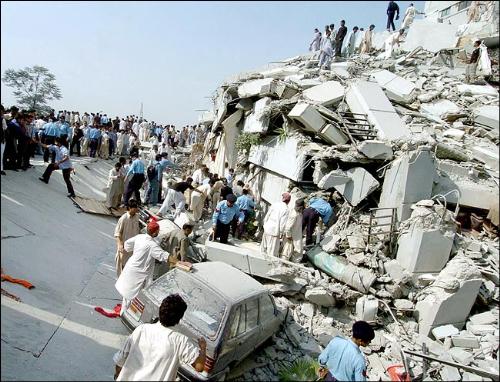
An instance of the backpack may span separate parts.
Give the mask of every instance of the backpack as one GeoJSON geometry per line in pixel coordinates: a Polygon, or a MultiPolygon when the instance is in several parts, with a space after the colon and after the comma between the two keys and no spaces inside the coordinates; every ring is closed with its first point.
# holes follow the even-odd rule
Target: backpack
{"type": "Polygon", "coordinates": [[[147,169],[147,176],[149,181],[154,180],[157,176],[157,170],[155,165],[150,165],[147,169]]]}

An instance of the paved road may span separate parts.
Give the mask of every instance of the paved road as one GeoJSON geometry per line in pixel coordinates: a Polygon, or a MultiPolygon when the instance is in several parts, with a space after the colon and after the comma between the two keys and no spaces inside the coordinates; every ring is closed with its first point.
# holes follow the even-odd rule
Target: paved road
{"type": "MultiPolygon", "coordinates": [[[[14,277],[28,280],[35,285],[35,289],[29,290],[19,285],[2,282],[2,288],[22,299],[20,303],[5,296],[1,296],[1,380],[113,380],[114,367],[112,357],[124,341],[128,333],[119,319],[106,318],[93,310],[96,305],[110,308],[122,300],[114,288],[116,277],[113,264],[115,244],[112,236],[116,219],[81,213],[66,196],[66,190],[61,174],[55,171],[48,186],[38,180],[45,167],[40,161],[35,161],[36,167],[24,172],[8,172],[1,179],[1,264],[4,272],[14,277]]],[[[81,191],[100,193],[105,180],[104,176],[112,165],[112,161],[104,164],[88,164],[97,177],[78,178],[80,166],[76,165],[75,189],[78,195],[81,191]]]]}

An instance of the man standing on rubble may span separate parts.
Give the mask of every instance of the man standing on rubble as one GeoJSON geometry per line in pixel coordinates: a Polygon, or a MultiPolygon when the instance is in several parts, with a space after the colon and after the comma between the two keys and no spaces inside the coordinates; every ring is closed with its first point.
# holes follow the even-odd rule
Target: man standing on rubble
{"type": "Polygon", "coordinates": [[[123,298],[121,310],[121,316],[129,307],[131,302],[143,288],[147,287],[152,282],[155,260],[156,259],[163,262],[168,261],[169,253],[161,248],[154,238],[158,236],[160,228],[156,220],[152,220],[147,224],[147,234],[139,234],[127,240],[124,245],[124,249],[128,252],[132,252],[132,255],[127,262],[116,282],[115,287],[123,298]]]}
{"type": "Polygon", "coordinates": [[[121,273],[132,253],[126,251],[124,245],[127,240],[139,234],[140,232],[140,228],[137,202],[134,200],[130,200],[127,208],[127,212],[120,217],[117,223],[114,234],[117,244],[117,251],[115,256],[115,260],[117,276],[119,277],[121,273]]]}
{"type": "Polygon", "coordinates": [[[310,51],[314,52],[318,51],[320,47],[321,35],[321,34],[317,28],[315,28],[314,31],[314,36],[313,40],[310,45],[309,50],[310,51]]]}
{"type": "Polygon", "coordinates": [[[394,19],[397,20],[399,19],[399,6],[393,1],[389,1],[388,7],[386,12],[388,17],[387,22],[387,31],[391,32],[390,31],[391,26],[392,28],[393,33],[395,30],[394,19]]]}
{"type": "Polygon", "coordinates": [[[333,210],[331,206],[328,202],[321,198],[313,198],[309,200],[309,207],[304,210],[302,221],[302,230],[306,229],[306,246],[309,246],[313,244],[313,237],[314,231],[318,222],[321,216],[322,222],[326,227],[333,213],[333,210]]]}
{"type": "Polygon", "coordinates": [[[330,31],[329,29],[325,32],[325,36],[322,38],[321,42],[321,46],[318,67],[319,65],[319,68],[329,69],[330,67],[331,60],[333,56],[333,51],[330,38],[330,31]]]}
{"type": "Polygon", "coordinates": [[[343,43],[343,41],[347,33],[347,28],[345,25],[345,20],[341,20],[341,24],[340,28],[339,28],[335,38],[335,55],[336,57],[340,57],[343,43]]]}
{"type": "Polygon", "coordinates": [[[358,30],[360,29],[356,26],[355,26],[352,31],[350,35],[348,40],[347,51],[347,57],[351,57],[354,54],[356,39],[358,35],[358,30]]]}
{"type": "Polygon", "coordinates": [[[243,224],[244,218],[244,214],[240,211],[239,207],[235,203],[237,198],[232,194],[228,194],[227,199],[219,202],[216,207],[212,217],[212,222],[213,240],[220,238],[220,242],[227,245],[227,242],[233,219],[237,216],[238,218],[238,225],[243,224]]]}
{"type": "Polygon", "coordinates": [[[299,262],[302,260],[303,252],[303,244],[302,215],[304,208],[304,199],[300,199],[295,201],[294,209],[289,212],[285,225],[284,232],[284,244],[281,256],[283,259],[294,262],[299,262]]]}
{"type": "Polygon", "coordinates": [[[361,43],[360,53],[365,53],[369,54],[372,48],[373,32],[375,25],[371,24],[369,28],[365,33],[363,37],[363,39],[361,43]]]}
{"type": "Polygon", "coordinates": [[[375,335],[374,331],[368,323],[364,321],[356,321],[352,327],[352,338],[348,339],[338,336],[334,337],[320,355],[318,359],[321,366],[318,372],[320,378],[326,381],[366,381],[366,363],[365,358],[362,352],[359,348],[361,346],[366,347],[374,339],[375,335]]]}
{"type": "Polygon", "coordinates": [[[480,55],[480,46],[481,42],[482,41],[478,40],[474,42],[474,49],[466,67],[466,72],[465,77],[466,83],[471,83],[475,80],[476,76],[476,72],[478,64],[478,60],[480,55]]]}
{"type": "Polygon", "coordinates": [[[263,221],[263,235],[260,248],[261,252],[269,256],[279,257],[280,239],[284,236],[285,226],[289,212],[288,209],[288,205],[291,199],[290,193],[286,192],[282,194],[282,201],[274,203],[271,205],[263,221]]]}
{"type": "Polygon", "coordinates": [[[144,170],[144,165],[142,161],[138,158],[138,154],[135,153],[131,155],[133,160],[132,164],[128,170],[126,177],[127,178],[131,177],[128,182],[123,201],[124,205],[127,206],[130,198],[133,194],[138,204],[140,204],[140,191],[139,191],[143,184],[145,179],[144,170]]]}

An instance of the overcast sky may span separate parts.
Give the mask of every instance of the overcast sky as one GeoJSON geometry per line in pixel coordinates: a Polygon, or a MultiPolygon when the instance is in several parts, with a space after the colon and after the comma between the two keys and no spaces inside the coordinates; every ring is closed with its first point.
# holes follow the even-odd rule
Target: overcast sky
{"type": "MultiPolygon", "coordinates": [[[[40,65],[47,67],[55,76],[64,98],[50,104],[56,111],[61,109],[94,112],[102,111],[111,116],[138,115],[143,101],[145,118],[161,123],[172,123],[180,125],[197,122],[198,109],[212,109],[210,97],[223,80],[242,71],[265,67],[268,63],[306,53],[316,27],[323,31],[325,24],[334,23],[337,30],[342,18],[350,31],[354,25],[367,28],[373,22],[377,31],[385,30],[387,1],[357,2],[125,2],[1,2],[1,67],[2,75],[7,68],[19,69],[27,66],[40,65]]],[[[1,101],[5,107],[16,103],[11,90],[1,84],[1,101]]],[[[402,15],[410,1],[398,1],[402,15]]],[[[414,6],[423,12],[424,1],[416,1],[414,6]]],[[[396,23],[397,28],[402,21],[402,17],[396,23]]]]}

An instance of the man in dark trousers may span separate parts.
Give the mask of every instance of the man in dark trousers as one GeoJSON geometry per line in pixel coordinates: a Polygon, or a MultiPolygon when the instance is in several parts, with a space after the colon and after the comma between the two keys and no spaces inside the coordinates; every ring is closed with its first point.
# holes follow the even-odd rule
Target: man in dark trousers
{"type": "Polygon", "coordinates": [[[465,77],[466,83],[471,83],[475,80],[478,61],[480,54],[480,47],[481,41],[478,40],[474,42],[474,49],[472,53],[468,63],[466,67],[466,72],[465,77]]]}
{"type": "Polygon", "coordinates": [[[341,56],[341,52],[343,41],[347,33],[347,28],[345,25],[345,20],[341,20],[341,25],[337,32],[335,39],[335,57],[339,57],[341,56]]]}
{"type": "Polygon", "coordinates": [[[145,180],[144,170],[145,171],[143,162],[139,159],[137,153],[132,156],[133,161],[127,173],[126,178],[131,176],[126,189],[123,199],[123,204],[128,207],[128,202],[133,193],[138,204],[142,203],[141,202],[140,195],[140,190],[145,180]]]}
{"type": "Polygon", "coordinates": [[[41,146],[55,153],[55,163],[49,163],[43,175],[39,179],[43,182],[48,184],[51,175],[54,170],[61,169],[62,171],[63,177],[66,184],[68,193],[67,197],[75,197],[75,193],[70,179],[70,175],[72,170],[72,165],[70,160],[69,153],[68,149],[62,144],[66,142],[59,137],[55,137],[55,145],[48,145],[41,143],[41,146]]]}
{"type": "Polygon", "coordinates": [[[392,27],[392,31],[395,31],[394,19],[397,20],[399,19],[399,6],[393,1],[389,1],[387,12],[388,19],[387,20],[387,31],[390,31],[390,27],[392,27]]]}

